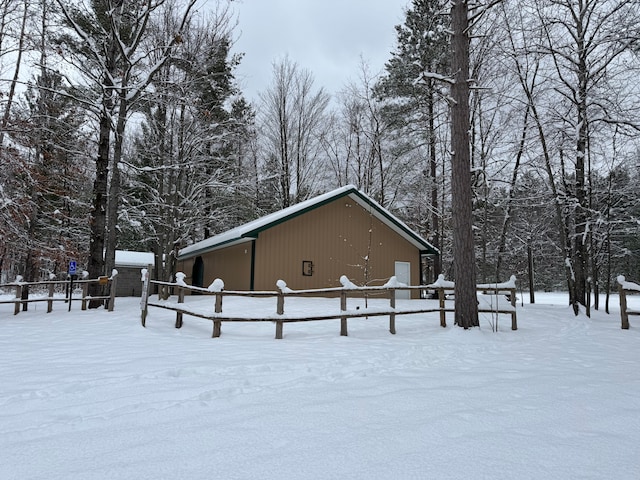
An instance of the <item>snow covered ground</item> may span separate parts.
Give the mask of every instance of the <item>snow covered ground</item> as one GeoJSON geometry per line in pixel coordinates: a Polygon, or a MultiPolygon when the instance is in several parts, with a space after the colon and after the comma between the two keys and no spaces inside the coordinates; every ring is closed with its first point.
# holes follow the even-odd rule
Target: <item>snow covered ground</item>
{"type": "MultiPolygon", "coordinates": [[[[612,299],[612,315],[594,311],[592,318],[574,316],[564,294],[537,294],[535,305],[518,306],[518,331],[511,331],[509,316],[501,316],[498,333],[491,332],[490,317],[484,314],[481,329],[440,328],[437,313],[397,317],[397,335],[389,335],[387,317],[349,320],[349,337],[339,336],[339,320],[285,324],[283,340],[275,340],[273,323],[223,324],[221,338],[212,339],[210,321],[185,316],[183,329],[175,330],[173,312],[151,307],[145,330],[139,323],[139,299],[117,299],[114,311],[80,311],[79,301],[68,314],[66,304],[57,302],[49,315],[44,303],[32,304],[29,311],[13,316],[13,306],[0,304],[0,478],[5,480],[50,479],[487,479],[640,479],[640,317],[631,317],[631,330],[621,330],[617,298],[612,299]]],[[[324,307],[308,301],[310,312],[324,307]]],[[[629,302],[640,309],[640,297],[629,302]]]]}

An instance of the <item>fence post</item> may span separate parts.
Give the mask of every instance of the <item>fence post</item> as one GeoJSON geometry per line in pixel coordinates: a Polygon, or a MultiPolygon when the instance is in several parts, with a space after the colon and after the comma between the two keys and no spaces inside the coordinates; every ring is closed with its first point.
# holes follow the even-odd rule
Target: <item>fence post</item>
{"type": "MultiPolygon", "coordinates": [[[[396,304],[396,291],[393,287],[389,289],[389,293],[390,307],[395,310],[396,304]]],[[[395,312],[391,312],[389,317],[390,319],[389,330],[391,334],[396,334],[395,323],[395,312]]]]}
{"type": "Polygon", "coordinates": [[[87,296],[89,293],[89,281],[87,281],[82,284],[82,302],[80,305],[80,309],[82,310],[86,310],[87,308],[87,296]]]}
{"type": "MultiPolygon", "coordinates": [[[[277,315],[284,315],[284,294],[281,288],[277,296],[277,315]]],[[[283,322],[280,320],[276,320],[276,334],[275,339],[283,339],[283,322]]]]}
{"type": "MultiPolygon", "coordinates": [[[[340,297],[340,306],[341,312],[345,312],[347,308],[347,291],[342,289],[340,297]]],[[[347,327],[347,317],[343,315],[341,318],[341,323],[340,336],[348,336],[347,327]]]]}
{"type": "Polygon", "coordinates": [[[148,311],[148,301],[150,293],[150,278],[151,264],[148,269],[141,269],[143,285],[142,287],[141,306],[141,323],[144,328],[146,325],[146,319],[148,311]]]}
{"type": "MultiPolygon", "coordinates": [[[[178,329],[182,327],[183,319],[183,314],[182,312],[178,312],[176,313],[176,317],[175,328],[177,328],[178,329]]],[[[184,303],[184,290],[181,286],[177,285],[178,293],[178,303],[184,303]]]]}
{"type": "MultiPolygon", "coordinates": [[[[215,313],[222,313],[222,292],[216,292],[215,295],[215,310],[214,308],[215,313]]],[[[220,337],[221,333],[221,320],[213,320],[213,331],[212,338],[220,337]]]]}
{"type": "Polygon", "coordinates": [[[27,285],[24,285],[21,291],[21,299],[23,300],[22,305],[22,311],[28,311],[28,301],[26,301],[29,297],[29,284],[25,284],[27,285]]]}
{"type": "Polygon", "coordinates": [[[89,285],[87,280],[86,282],[82,284],[82,295],[81,306],[81,310],[85,311],[87,308],[88,284],[89,285]]]}
{"type": "Polygon", "coordinates": [[[511,329],[513,330],[517,330],[517,326],[516,307],[516,290],[515,288],[510,290],[510,296],[511,304],[513,308],[513,311],[511,315],[512,317],[512,325],[511,329]]]}
{"type": "Polygon", "coordinates": [[[445,293],[444,288],[440,287],[439,289],[438,287],[439,306],[440,310],[440,323],[441,327],[446,327],[446,323],[445,302],[445,293]]]}
{"type": "Polygon", "coordinates": [[[117,279],[117,275],[112,275],[111,282],[110,294],[108,302],[108,312],[112,312],[114,308],[116,291],[117,279]]]}
{"type": "Polygon", "coordinates": [[[16,295],[14,311],[14,315],[17,315],[20,311],[20,302],[22,294],[22,285],[17,285],[16,288],[16,295]]]}
{"type": "Polygon", "coordinates": [[[50,282],[48,290],[47,312],[47,313],[51,313],[52,309],[53,301],[54,290],[55,284],[50,282]]]}
{"type": "Polygon", "coordinates": [[[629,329],[629,321],[627,311],[627,307],[626,294],[623,287],[619,282],[618,286],[619,296],[620,307],[621,319],[621,329],[629,329]]]}

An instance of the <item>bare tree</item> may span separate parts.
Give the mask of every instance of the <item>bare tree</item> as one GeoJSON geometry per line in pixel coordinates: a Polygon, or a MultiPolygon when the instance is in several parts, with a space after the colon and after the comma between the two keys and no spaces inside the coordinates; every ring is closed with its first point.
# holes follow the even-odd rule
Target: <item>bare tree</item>
{"type": "Polygon", "coordinates": [[[640,132],[640,122],[634,120],[630,101],[609,93],[620,88],[615,82],[621,78],[628,80],[628,59],[632,49],[640,40],[632,33],[640,18],[640,5],[634,0],[550,0],[538,3],[537,11],[544,36],[540,49],[548,55],[557,82],[553,91],[559,95],[555,100],[556,107],[551,109],[561,132],[575,132],[575,135],[561,135],[562,143],[558,146],[563,168],[574,167],[562,177],[567,186],[565,190],[571,208],[569,240],[572,254],[567,258],[574,281],[570,287],[570,300],[577,315],[579,304],[587,306],[590,295],[590,265],[597,290],[597,269],[592,268],[594,259],[591,249],[591,199],[590,180],[592,163],[596,161],[594,149],[598,131],[615,125],[640,132]],[[575,152],[567,157],[567,152],[575,152]]]}
{"type": "MultiPolygon", "coordinates": [[[[232,71],[238,59],[230,54],[231,36],[234,25],[228,9],[222,8],[208,15],[193,19],[183,33],[179,51],[174,52],[171,61],[164,64],[152,82],[152,87],[139,104],[137,113],[141,115],[140,131],[133,135],[134,144],[125,167],[124,184],[126,203],[120,211],[123,226],[135,242],[154,251],[156,260],[155,277],[168,281],[175,272],[177,252],[183,246],[216,233],[232,224],[248,220],[247,216],[254,213],[255,179],[251,146],[253,111],[236,92],[232,71]]],[[[177,12],[167,12],[155,25],[152,43],[163,46],[173,34],[177,12]]]]}
{"type": "Polygon", "coordinates": [[[283,208],[307,198],[312,194],[319,164],[317,160],[321,149],[319,140],[321,136],[325,111],[329,101],[329,95],[321,88],[315,91],[313,87],[314,80],[310,71],[301,68],[295,63],[286,57],[273,65],[273,83],[261,96],[262,103],[261,120],[267,157],[272,160],[271,173],[276,175],[278,180],[278,204],[283,208]]]}

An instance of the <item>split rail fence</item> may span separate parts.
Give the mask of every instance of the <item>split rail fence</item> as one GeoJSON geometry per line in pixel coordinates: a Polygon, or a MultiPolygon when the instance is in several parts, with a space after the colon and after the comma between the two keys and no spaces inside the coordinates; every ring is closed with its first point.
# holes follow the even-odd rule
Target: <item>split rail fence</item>
{"type": "MultiPolygon", "coordinates": [[[[213,338],[220,337],[222,322],[260,322],[267,321],[275,323],[275,339],[283,339],[283,327],[285,323],[335,319],[340,319],[340,335],[348,336],[347,319],[380,316],[389,316],[389,332],[396,334],[396,316],[403,315],[439,312],[440,325],[446,328],[446,314],[454,312],[454,306],[446,301],[454,291],[454,283],[444,281],[442,277],[432,285],[408,286],[396,283],[394,276],[385,286],[365,287],[358,287],[345,280],[350,286],[345,287],[305,290],[290,290],[282,280],[277,281],[278,291],[224,291],[222,280],[216,279],[209,289],[186,285],[181,279],[175,283],[145,280],[141,302],[141,324],[145,328],[148,315],[148,307],[155,307],[176,311],[175,328],[182,328],[184,314],[213,321],[213,338]],[[223,298],[234,297],[275,298],[275,313],[255,316],[232,314],[223,311],[223,298]],[[285,313],[285,299],[303,296],[320,298],[337,297],[341,307],[333,312],[314,315],[290,313],[285,313]],[[209,313],[198,312],[184,303],[186,291],[198,295],[210,295],[215,297],[213,311],[209,313]],[[376,294],[387,298],[389,302],[388,308],[372,307],[347,309],[347,299],[352,298],[362,299],[376,294]],[[407,308],[407,303],[403,303],[403,308],[396,308],[396,292],[417,290],[423,293],[437,293],[437,301],[424,299],[407,301],[416,306],[407,308]],[[177,297],[177,302],[167,301],[150,301],[150,285],[156,285],[171,289],[177,297]]],[[[510,281],[503,284],[485,284],[476,286],[479,294],[479,313],[506,314],[511,315],[511,330],[517,330],[516,300],[515,276],[510,281]],[[508,298],[499,302],[498,297],[508,298]],[[492,299],[486,302],[486,296],[492,299]]],[[[184,274],[179,273],[177,277],[184,278],[184,274]]]]}
{"type": "Polygon", "coordinates": [[[62,280],[55,280],[35,282],[25,282],[17,281],[13,283],[1,284],[0,290],[14,289],[16,298],[9,300],[0,300],[0,304],[14,304],[14,316],[21,311],[28,311],[28,303],[41,302],[47,302],[47,314],[53,310],[53,303],[62,301],[69,304],[69,310],[71,306],[71,301],[80,300],[82,310],[86,310],[88,302],[94,300],[102,300],[107,302],[106,307],[110,312],[114,310],[117,275],[110,277],[103,276],[96,279],[62,280]],[[109,294],[101,296],[88,296],[88,288],[90,283],[95,283],[108,287],[109,294]],[[73,290],[79,287],[81,291],[81,298],[73,298],[73,290]],[[65,291],[64,296],[55,296],[56,289],[65,291]],[[47,293],[43,296],[43,291],[47,293]]]}
{"type": "Polygon", "coordinates": [[[640,316],[640,310],[636,310],[628,308],[627,295],[632,294],[640,294],[640,285],[636,283],[626,281],[624,276],[621,275],[617,277],[620,304],[621,324],[621,329],[629,329],[629,316],[640,316]]]}

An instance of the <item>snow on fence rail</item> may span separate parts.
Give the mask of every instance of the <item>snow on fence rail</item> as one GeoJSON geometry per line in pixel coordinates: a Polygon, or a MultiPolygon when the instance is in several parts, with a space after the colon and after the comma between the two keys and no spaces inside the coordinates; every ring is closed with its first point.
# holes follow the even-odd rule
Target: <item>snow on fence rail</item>
{"type": "Polygon", "coordinates": [[[82,293],[80,298],[81,302],[81,310],[87,310],[87,301],[96,300],[107,300],[107,309],[111,312],[114,308],[117,276],[117,271],[113,270],[111,277],[103,276],[96,279],[60,280],[54,280],[35,282],[23,282],[19,276],[14,283],[0,284],[0,289],[4,290],[9,289],[15,289],[15,298],[10,300],[0,300],[0,304],[14,304],[14,315],[16,315],[21,311],[28,311],[28,303],[39,302],[47,302],[47,313],[51,313],[53,306],[53,302],[62,301],[69,304],[69,310],[73,299],[73,288],[77,286],[81,287],[82,293]],[[88,296],[88,286],[92,283],[96,283],[110,287],[109,294],[102,296],[88,296]],[[46,291],[46,296],[41,295],[30,297],[31,291],[31,287],[45,287],[46,291]],[[62,287],[65,291],[65,296],[54,296],[57,285],[62,287]]]}
{"type": "Polygon", "coordinates": [[[629,315],[640,315],[640,310],[633,310],[628,308],[627,301],[627,294],[640,293],[640,285],[636,283],[627,281],[623,275],[617,276],[619,294],[621,321],[621,329],[629,329],[629,315]]]}
{"type": "MultiPolygon", "coordinates": [[[[148,275],[143,274],[144,285],[141,303],[141,324],[145,328],[149,306],[171,310],[176,312],[175,328],[181,328],[185,314],[213,321],[213,338],[220,337],[222,322],[249,322],[270,321],[276,324],[275,339],[283,339],[283,323],[333,319],[341,319],[340,335],[347,336],[347,319],[375,316],[389,316],[389,332],[396,334],[395,321],[397,315],[428,313],[440,312],[440,326],[446,327],[446,312],[454,312],[454,307],[446,305],[445,301],[454,288],[453,282],[446,281],[442,275],[435,283],[429,285],[409,286],[399,283],[394,276],[383,286],[360,287],[355,285],[343,275],[340,280],[343,287],[305,290],[290,290],[284,281],[277,280],[278,291],[225,291],[223,280],[217,279],[207,288],[189,286],[184,282],[185,274],[178,272],[175,283],[148,280],[148,275]],[[340,300],[339,308],[327,313],[314,315],[285,312],[285,298],[299,296],[326,297],[335,294],[340,300]],[[275,312],[258,316],[246,314],[223,312],[223,297],[263,297],[276,299],[275,312]],[[433,300],[423,299],[410,301],[416,303],[416,307],[405,308],[396,308],[396,292],[399,290],[433,291],[438,293],[438,304],[433,300]],[[184,300],[186,291],[200,295],[215,295],[214,311],[210,313],[199,311],[186,305],[184,300]],[[385,294],[389,301],[389,307],[367,306],[365,308],[347,309],[347,298],[362,298],[377,293],[385,294]],[[172,288],[177,295],[177,302],[161,301],[158,295],[158,303],[149,300],[150,283],[172,288]]],[[[510,314],[512,321],[512,330],[517,330],[515,277],[513,275],[507,283],[483,284],[477,286],[479,306],[479,312],[496,314],[510,314]],[[497,298],[502,295],[508,295],[509,301],[501,304],[497,298]]]]}

